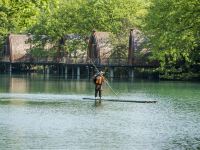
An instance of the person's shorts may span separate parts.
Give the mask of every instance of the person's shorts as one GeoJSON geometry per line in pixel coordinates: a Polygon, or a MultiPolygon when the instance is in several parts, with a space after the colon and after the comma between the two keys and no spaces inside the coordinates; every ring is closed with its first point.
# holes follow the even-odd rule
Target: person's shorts
{"type": "Polygon", "coordinates": [[[97,90],[101,90],[101,85],[97,84],[95,89],[97,90]]]}

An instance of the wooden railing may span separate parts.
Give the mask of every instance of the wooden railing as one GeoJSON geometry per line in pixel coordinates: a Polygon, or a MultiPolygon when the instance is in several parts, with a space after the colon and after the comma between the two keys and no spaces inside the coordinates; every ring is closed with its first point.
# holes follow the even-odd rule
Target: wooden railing
{"type": "Polygon", "coordinates": [[[4,56],[0,56],[0,62],[10,62],[10,57],[6,56],[2,57],[4,56]]]}
{"type": "MultiPolygon", "coordinates": [[[[94,64],[99,65],[116,66],[139,66],[137,67],[144,66],[159,66],[158,62],[148,62],[141,59],[135,59],[132,64],[128,64],[128,59],[122,58],[108,58],[98,59],[100,58],[95,59],[91,59],[83,57],[79,58],[75,57],[71,57],[53,58],[48,57],[44,58],[38,58],[25,57],[12,61],[12,63],[31,63],[40,64],[44,63],[59,64],[94,64]]],[[[9,63],[10,61],[9,57],[0,57],[0,62],[4,62],[9,63]]]]}

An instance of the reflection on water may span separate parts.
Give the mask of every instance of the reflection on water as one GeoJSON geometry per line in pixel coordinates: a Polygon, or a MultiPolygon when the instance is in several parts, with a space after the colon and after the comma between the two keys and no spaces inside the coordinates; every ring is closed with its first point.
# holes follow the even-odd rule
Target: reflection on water
{"type": "Polygon", "coordinates": [[[110,83],[114,90],[120,93],[117,98],[108,87],[104,86],[104,98],[114,98],[138,100],[157,100],[158,103],[149,104],[129,103],[122,103],[103,101],[101,105],[95,107],[94,102],[90,100],[83,100],[82,97],[93,97],[94,93],[94,87],[93,83],[86,80],[67,80],[56,78],[45,79],[41,76],[18,76],[6,77],[5,75],[0,77],[0,149],[93,149],[97,150],[106,149],[129,149],[152,150],[171,149],[175,150],[192,149],[200,150],[200,102],[199,98],[200,92],[200,86],[198,83],[178,82],[153,82],[147,81],[117,82],[115,81],[110,83]]]}

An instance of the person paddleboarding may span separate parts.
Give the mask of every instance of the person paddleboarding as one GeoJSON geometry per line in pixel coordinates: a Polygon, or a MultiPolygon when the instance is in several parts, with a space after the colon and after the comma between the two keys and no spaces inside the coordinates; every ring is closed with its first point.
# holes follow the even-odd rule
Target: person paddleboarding
{"type": "Polygon", "coordinates": [[[94,74],[93,80],[95,84],[95,104],[97,101],[97,96],[99,93],[99,103],[101,103],[102,98],[101,100],[102,94],[102,84],[104,83],[105,79],[104,75],[103,77],[104,73],[105,72],[100,71],[100,72],[95,75],[94,74]]]}

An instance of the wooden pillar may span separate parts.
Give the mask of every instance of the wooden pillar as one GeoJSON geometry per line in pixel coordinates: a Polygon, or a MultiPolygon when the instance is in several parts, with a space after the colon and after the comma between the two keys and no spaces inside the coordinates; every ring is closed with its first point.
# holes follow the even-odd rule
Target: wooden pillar
{"type": "Polygon", "coordinates": [[[31,73],[31,65],[28,65],[28,72],[31,73]]]}
{"type": "Polygon", "coordinates": [[[110,77],[111,79],[114,78],[114,68],[110,68],[110,77]]]}
{"type": "Polygon", "coordinates": [[[7,67],[5,63],[3,64],[4,66],[4,70],[2,71],[7,72],[6,68],[7,70],[7,67]]]}
{"type": "Polygon", "coordinates": [[[46,72],[47,78],[49,78],[50,70],[48,65],[47,64],[46,72]]]}
{"type": "Polygon", "coordinates": [[[72,79],[74,79],[74,66],[72,66],[72,79]]]}
{"type": "Polygon", "coordinates": [[[67,64],[65,67],[65,79],[67,79],[68,69],[67,64]]]}
{"type": "Polygon", "coordinates": [[[95,57],[96,52],[95,54],[96,51],[97,41],[96,36],[96,32],[97,31],[93,30],[88,42],[89,42],[88,45],[88,54],[90,55],[88,55],[90,59],[94,59],[95,57]]]}
{"type": "Polygon", "coordinates": [[[134,69],[133,68],[129,68],[129,78],[133,79],[134,77],[134,69]]]}
{"type": "Polygon", "coordinates": [[[60,75],[60,68],[58,64],[56,64],[57,74],[60,75]]]}
{"type": "Polygon", "coordinates": [[[80,78],[80,66],[77,66],[77,80],[81,79],[80,78]]]}
{"type": "Polygon", "coordinates": [[[87,76],[88,80],[90,77],[90,73],[89,66],[86,66],[87,76]]]}
{"type": "Polygon", "coordinates": [[[93,77],[94,73],[94,72],[96,69],[92,66],[90,66],[90,77],[93,77]]]}
{"type": "Polygon", "coordinates": [[[50,70],[48,65],[46,69],[46,74],[49,75],[50,74],[50,70]]]}
{"type": "Polygon", "coordinates": [[[9,66],[9,70],[8,70],[11,76],[12,72],[12,63],[10,63],[9,66]]]}
{"type": "Polygon", "coordinates": [[[45,75],[46,70],[46,66],[44,64],[43,66],[43,74],[45,75]]]}
{"type": "Polygon", "coordinates": [[[65,75],[64,74],[64,67],[61,63],[61,76],[65,75]]]}
{"type": "Polygon", "coordinates": [[[129,43],[128,56],[128,64],[131,65],[133,64],[133,59],[134,55],[133,57],[134,53],[134,48],[135,50],[134,45],[135,47],[134,42],[134,38],[133,29],[131,29],[130,32],[129,39],[129,43]]]}

